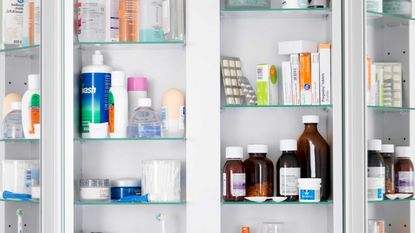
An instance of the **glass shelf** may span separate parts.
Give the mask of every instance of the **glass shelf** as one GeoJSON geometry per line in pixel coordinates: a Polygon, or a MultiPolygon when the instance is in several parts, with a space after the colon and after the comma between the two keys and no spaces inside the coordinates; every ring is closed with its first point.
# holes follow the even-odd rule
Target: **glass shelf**
{"type": "Polygon", "coordinates": [[[82,142],[87,141],[186,141],[186,138],[169,138],[165,137],[157,138],[84,138],[76,137],[75,140],[76,141],[82,142]]]}
{"type": "Polygon", "coordinates": [[[15,143],[29,143],[36,142],[40,141],[40,139],[0,139],[0,142],[15,143]]]}
{"type": "Polygon", "coordinates": [[[396,14],[372,11],[367,11],[367,17],[369,21],[369,23],[371,23],[377,26],[385,27],[404,26],[408,26],[410,21],[414,21],[415,19],[409,16],[407,16],[396,14]]]}
{"type": "Polygon", "coordinates": [[[172,41],[158,41],[138,42],[78,42],[74,44],[83,48],[91,48],[100,47],[117,48],[121,48],[130,49],[139,46],[145,46],[145,48],[164,46],[181,46],[185,45],[185,41],[183,40],[176,40],[172,41]]]}
{"type": "Polygon", "coordinates": [[[304,108],[320,108],[324,109],[333,107],[331,106],[333,105],[225,105],[222,107],[226,109],[239,108],[290,108],[294,109],[299,108],[299,109],[304,108]]]}
{"type": "Polygon", "coordinates": [[[372,204],[377,203],[390,203],[405,202],[415,201],[415,198],[407,198],[405,199],[398,199],[392,200],[386,199],[378,201],[370,201],[368,202],[372,204]]]}
{"type": "Polygon", "coordinates": [[[368,106],[368,109],[370,109],[384,111],[398,111],[396,112],[403,111],[410,111],[415,110],[415,108],[403,107],[395,107],[379,106],[368,106]]]}
{"type": "Polygon", "coordinates": [[[332,9],[330,8],[271,8],[226,8],[221,10],[222,16],[227,17],[238,17],[236,18],[243,17],[243,18],[250,17],[258,17],[281,18],[325,18],[332,14],[331,13],[332,9]]]}
{"type": "Polygon", "coordinates": [[[108,206],[113,206],[111,205],[118,206],[127,206],[132,205],[130,206],[139,205],[184,205],[187,203],[183,201],[181,202],[116,202],[112,201],[102,202],[89,202],[75,201],[75,205],[90,205],[101,206],[99,205],[108,206]]]}
{"type": "Polygon", "coordinates": [[[39,204],[39,200],[22,200],[6,199],[0,199],[0,202],[11,203],[15,203],[30,204],[39,204]]]}
{"type": "Polygon", "coordinates": [[[331,201],[313,202],[272,202],[274,201],[258,202],[245,201],[237,202],[231,202],[225,201],[221,204],[226,205],[331,205],[334,203],[331,201]]]}
{"type": "Polygon", "coordinates": [[[12,47],[5,47],[4,45],[0,45],[0,53],[4,53],[19,52],[31,52],[29,51],[36,48],[40,48],[40,45],[25,46],[21,46],[17,47],[16,46],[12,47]]]}

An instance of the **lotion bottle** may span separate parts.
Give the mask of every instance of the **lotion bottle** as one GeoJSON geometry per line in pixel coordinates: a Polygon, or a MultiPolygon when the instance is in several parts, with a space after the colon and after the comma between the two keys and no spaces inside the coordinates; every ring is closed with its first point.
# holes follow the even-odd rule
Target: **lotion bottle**
{"type": "Polygon", "coordinates": [[[40,76],[37,74],[30,74],[28,77],[28,89],[23,96],[22,101],[22,124],[25,138],[30,139],[40,139],[40,119],[41,115],[40,104],[40,76]]]}
{"type": "Polygon", "coordinates": [[[128,94],[125,85],[125,76],[124,72],[120,71],[113,71],[111,74],[111,82],[112,86],[109,93],[109,134],[111,138],[125,138],[127,134],[128,116],[128,94]]]}

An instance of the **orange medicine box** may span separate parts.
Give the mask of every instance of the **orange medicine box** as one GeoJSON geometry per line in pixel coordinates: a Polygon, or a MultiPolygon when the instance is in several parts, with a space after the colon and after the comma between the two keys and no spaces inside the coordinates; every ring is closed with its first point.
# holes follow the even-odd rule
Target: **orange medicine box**
{"type": "Polygon", "coordinates": [[[300,86],[301,104],[304,105],[311,105],[312,103],[312,89],[311,68],[311,54],[307,53],[303,54],[300,54],[300,86]]]}

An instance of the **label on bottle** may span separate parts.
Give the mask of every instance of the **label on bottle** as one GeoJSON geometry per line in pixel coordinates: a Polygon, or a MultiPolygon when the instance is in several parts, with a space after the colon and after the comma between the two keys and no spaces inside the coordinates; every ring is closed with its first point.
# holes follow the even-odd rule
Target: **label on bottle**
{"type": "Polygon", "coordinates": [[[226,196],[227,192],[226,183],[227,185],[226,173],[223,173],[223,196],[226,196]]]}
{"type": "Polygon", "coordinates": [[[115,131],[115,100],[112,92],[110,92],[109,95],[109,122],[108,120],[109,126],[109,133],[114,133],[115,131]]]}
{"type": "Polygon", "coordinates": [[[300,191],[300,200],[312,201],[316,199],[316,190],[312,190],[302,189],[300,191]]]}
{"type": "Polygon", "coordinates": [[[161,137],[161,126],[153,125],[139,125],[138,130],[138,137],[161,137]]]}
{"type": "Polygon", "coordinates": [[[184,130],[185,128],[185,108],[184,106],[180,106],[179,113],[179,118],[177,119],[169,119],[169,114],[167,106],[162,106],[162,111],[161,117],[162,115],[162,121],[163,129],[170,130],[184,130]]]}
{"type": "Polygon", "coordinates": [[[235,197],[245,196],[246,194],[246,174],[244,173],[232,173],[231,171],[230,189],[231,187],[231,195],[235,197]]]}
{"type": "Polygon", "coordinates": [[[24,172],[24,187],[29,191],[32,186],[32,170],[30,169],[26,169],[24,172]]]}
{"type": "Polygon", "coordinates": [[[186,110],[184,106],[181,106],[180,108],[179,123],[179,130],[184,130],[185,128],[185,118],[186,110]]]}
{"type": "Polygon", "coordinates": [[[40,95],[38,94],[33,94],[31,97],[29,104],[29,114],[30,120],[29,118],[30,123],[29,128],[29,134],[36,134],[36,125],[39,125],[40,123],[40,95]]]}
{"type": "Polygon", "coordinates": [[[399,193],[413,193],[414,191],[414,182],[413,175],[414,177],[413,171],[401,171],[396,173],[396,186],[397,190],[395,190],[399,193]]]}
{"type": "Polygon", "coordinates": [[[279,179],[280,185],[280,194],[285,196],[288,195],[298,195],[298,178],[300,178],[301,174],[300,168],[280,168],[280,175],[279,179]]]}
{"type": "Polygon", "coordinates": [[[385,176],[385,167],[368,167],[368,177],[379,178],[383,178],[384,180],[385,176]]]}

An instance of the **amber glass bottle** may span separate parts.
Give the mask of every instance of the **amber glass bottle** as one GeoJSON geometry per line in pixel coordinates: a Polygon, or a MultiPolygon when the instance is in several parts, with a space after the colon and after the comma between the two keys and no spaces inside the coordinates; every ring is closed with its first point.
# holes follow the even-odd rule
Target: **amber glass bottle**
{"type": "Polygon", "coordinates": [[[244,161],[244,165],[246,174],[246,196],[253,196],[272,197],[273,195],[274,169],[272,161],[267,158],[266,156],[268,152],[268,145],[248,145],[249,158],[244,161]]]}
{"type": "Polygon", "coordinates": [[[394,181],[395,177],[394,170],[394,155],[393,157],[394,151],[394,145],[392,144],[383,144],[381,148],[381,154],[383,158],[385,165],[385,193],[388,194],[394,194],[395,192],[395,186],[394,181]]]}
{"type": "Polygon", "coordinates": [[[243,147],[226,147],[226,157],[227,161],[224,166],[223,171],[223,197],[225,201],[243,201],[246,194],[246,179],[245,170],[241,159],[243,158],[243,147]]]}
{"type": "Polygon", "coordinates": [[[413,194],[414,192],[414,168],[411,159],[412,151],[410,147],[406,147],[402,146],[403,147],[396,147],[396,153],[397,161],[395,165],[395,191],[398,193],[413,194]]]}
{"type": "Polygon", "coordinates": [[[325,201],[329,199],[331,191],[331,163],[330,148],[328,144],[320,134],[318,131],[317,126],[319,122],[319,116],[309,115],[303,117],[303,121],[305,128],[302,134],[299,138],[297,142],[297,151],[296,155],[301,167],[301,178],[321,178],[322,182],[321,193],[321,200],[325,201]]]}
{"type": "Polygon", "coordinates": [[[280,149],[282,153],[276,165],[276,173],[277,191],[277,195],[287,197],[287,201],[298,201],[299,196],[298,189],[298,179],[301,178],[301,172],[299,163],[296,157],[295,152],[297,149],[297,141],[293,139],[280,140],[280,149]]]}

